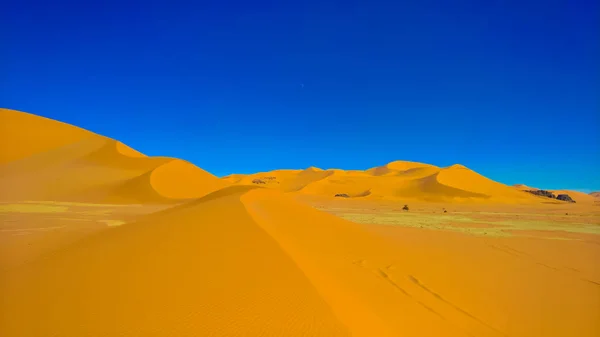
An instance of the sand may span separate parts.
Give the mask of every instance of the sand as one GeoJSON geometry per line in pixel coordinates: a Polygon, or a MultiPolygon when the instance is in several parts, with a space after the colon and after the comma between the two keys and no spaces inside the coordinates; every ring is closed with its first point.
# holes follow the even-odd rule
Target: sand
{"type": "MultiPolygon", "coordinates": [[[[541,197],[525,192],[529,188],[523,185],[514,187],[505,185],[487,178],[459,164],[443,168],[423,163],[395,161],[388,164],[363,171],[348,171],[337,169],[326,170],[311,168],[303,170],[279,170],[246,175],[233,175],[222,178],[226,182],[238,185],[255,185],[278,190],[288,193],[295,193],[333,198],[337,195],[343,195],[349,198],[360,198],[366,201],[418,201],[464,203],[521,204],[560,203],[564,202],[541,197]]],[[[593,203],[594,197],[577,192],[563,191],[582,202],[593,203]]]]}
{"type": "Polygon", "coordinates": [[[284,170],[220,179],[181,159],[148,157],[117,141],[74,127],[16,111],[0,110],[11,132],[2,134],[2,144],[25,141],[22,152],[12,149],[2,156],[0,167],[0,336],[476,336],[598,336],[600,330],[600,268],[600,212],[596,204],[543,203],[542,199],[485,178],[462,166],[443,168],[412,162],[395,162],[365,171],[324,170],[312,167],[304,170],[284,170]],[[45,127],[34,141],[25,136],[30,127],[45,127]],[[333,193],[350,193],[350,198],[332,198],[333,193]],[[410,211],[401,211],[405,200],[410,200],[410,211]]]}
{"type": "Polygon", "coordinates": [[[179,159],[163,157],[148,157],[119,142],[69,125],[13,110],[0,109],[0,119],[2,123],[0,135],[0,164],[0,184],[3,188],[0,193],[0,201],[13,200],[38,200],[122,203],[159,203],[197,198],[229,185],[228,183],[189,163],[179,159]]]}

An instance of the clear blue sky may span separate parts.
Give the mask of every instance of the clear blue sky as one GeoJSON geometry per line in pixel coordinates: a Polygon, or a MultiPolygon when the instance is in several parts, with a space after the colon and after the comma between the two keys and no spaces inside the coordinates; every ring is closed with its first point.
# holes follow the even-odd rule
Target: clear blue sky
{"type": "Polygon", "coordinates": [[[340,1],[308,0],[284,1],[199,1],[194,4],[172,1],[110,1],[106,2],[9,0],[2,3],[0,106],[21,110],[68,122],[117,139],[149,155],[163,155],[184,158],[217,175],[314,166],[326,168],[364,169],[396,160],[418,161],[443,166],[460,163],[505,184],[523,183],[539,187],[600,190],[600,79],[599,4],[596,0],[514,1],[430,1],[340,1]]]}

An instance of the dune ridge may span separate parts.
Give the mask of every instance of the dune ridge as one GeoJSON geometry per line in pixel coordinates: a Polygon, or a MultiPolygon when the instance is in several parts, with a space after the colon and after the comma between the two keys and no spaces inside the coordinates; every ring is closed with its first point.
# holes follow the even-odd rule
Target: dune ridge
{"type": "Polygon", "coordinates": [[[443,168],[428,164],[403,161],[396,161],[363,171],[347,171],[338,169],[318,170],[293,170],[264,172],[247,175],[237,174],[221,178],[232,184],[246,185],[257,184],[265,187],[280,190],[287,193],[297,193],[329,197],[344,195],[351,198],[363,198],[375,200],[419,200],[439,202],[512,203],[525,203],[538,204],[546,200],[537,196],[522,192],[512,187],[491,180],[461,165],[454,165],[443,168]]]}

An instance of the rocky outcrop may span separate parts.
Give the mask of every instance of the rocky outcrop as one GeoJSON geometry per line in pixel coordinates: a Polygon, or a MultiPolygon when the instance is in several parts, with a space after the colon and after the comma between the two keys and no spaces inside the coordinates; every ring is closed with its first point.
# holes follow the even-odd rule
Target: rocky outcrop
{"type": "Polygon", "coordinates": [[[544,190],[527,190],[526,192],[534,194],[540,196],[551,198],[556,198],[556,197],[552,192],[544,190]]]}
{"type": "Polygon", "coordinates": [[[568,202],[575,203],[575,201],[567,194],[560,194],[555,198],[558,200],[560,200],[568,202]]]}
{"type": "Polygon", "coordinates": [[[349,195],[344,193],[340,193],[342,194],[336,194],[335,197],[338,197],[349,198],[349,195]]]}
{"type": "Polygon", "coordinates": [[[554,195],[555,194],[550,191],[542,190],[526,190],[525,192],[540,196],[554,199],[568,202],[575,203],[576,201],[571,198],[568,194],[559,194],[558,196],[554,195]]]}
{"type": "Polygon", "coordinates": [[[253,179],[252,182],[254,184],[265,184],[265,181],[264,181],[260,179],[253,179]]]}

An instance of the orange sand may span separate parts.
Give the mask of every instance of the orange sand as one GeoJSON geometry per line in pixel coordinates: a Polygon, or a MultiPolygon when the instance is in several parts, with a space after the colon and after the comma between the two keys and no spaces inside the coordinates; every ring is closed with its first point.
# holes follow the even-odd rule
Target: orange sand
{"type": "Polygon", "coordinates": [[[116,141],[69,125],[21,112],[0,108],[0,164],[0,184],[3,188],[0,194],[0,200],[64,200],[73,201],[127,203],[160,202],[185,199],[197,198],[228,185],[226,182],[191,164],[178,159],[162,157],[148,157],[116,141]]]}
{"type": "MultiPolygon", "coordinates": [[[[409,201],[413,200],[440,202],[469,203],[539,204],[549,202],[548,198],[539,197],[523,191],[528,188],[523,185],[516,188],[493,181],[461,165],[440,168],[432,165],[412,162],[396,161],[383,166],[372,168],[365,171],[347,171],[336,169],[323,170],[312,168],[304,170],[279,170],[248,175],[233,175],[222,178],[226,182],[239,185],[256,185],[280,190],[284,192],[321,196],[332,198],[337,194],[345,194],[351,198],[361,198],[367,200],[388,201],[409,201]]],[[[577,198],[587,201],[592,197],[586,195],[582,196],[574,192],[577,198]]],[[[563,203],[562,201],[552,200],[556,203],[563,203]]]]}
{"type": "Polygon", "coordinates": [[[0,242],[4,244],[0,275],[0,336],[320,336],[514,336],[597,336],[600,332],[600,275],[592,261],[600,257],[597,245],[582,242],[523,238],[482,238],[453,233],[354,223],[304,205],[297,196],[350,193],[354,200],[395,200],[406,193],[421,199],[539,204],[538,198],[485,178],[459,165],[444,169],[418,163],[396,162],[364,172],[310,169],[300,171],[284,170],[250,176],[233,176],[221,180],[184,161],[167,158],[151,158],[110,139],[60,123],[19,112],[0,109],[2,153],[0,164],[1,214],[0,242]],[[107,216],[128,220],[121,225],[101,227],[97,226],[107,216]],[[76,225],[60,224],[63,218],[76,219],[76,225]],[[3,145],[25,143],[21,150],[3,145]],[[252,179],[263,179],[266,184],[254,185],[252,179]],[[88,229],[82,228],[84,221],[94,221],[88,229]],[[134,212],[132,203],[145,204],[134,212]]]}

